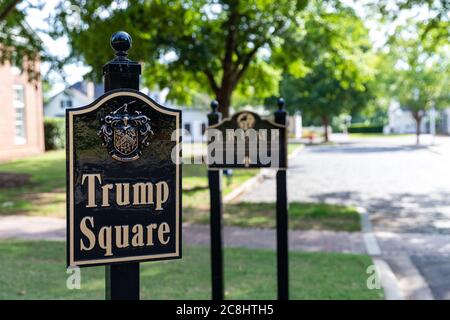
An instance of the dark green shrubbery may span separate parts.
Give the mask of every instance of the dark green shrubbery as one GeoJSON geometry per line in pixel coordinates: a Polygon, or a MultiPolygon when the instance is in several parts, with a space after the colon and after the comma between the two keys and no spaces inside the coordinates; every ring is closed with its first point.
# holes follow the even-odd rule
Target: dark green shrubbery
{"type": "Polygon", "coordinates": [[[355,123],[357,124],[353,124],[348,128],[348,132],[351,133],[383,133],[383,126],[381,125],[370,125],[359,123],[355,123]]]}
{"type": "Polygon", "coordinates": [[[45,149],[50,150],[63,149],[65,146],[65,118],[46,118],[44,122],[45,142],[45,149]]]}

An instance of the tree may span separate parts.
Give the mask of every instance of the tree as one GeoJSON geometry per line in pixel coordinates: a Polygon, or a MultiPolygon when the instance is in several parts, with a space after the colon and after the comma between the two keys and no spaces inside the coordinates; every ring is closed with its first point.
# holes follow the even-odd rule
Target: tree
{"type": "Polygon", "coordinates": [[[450,2],[447,0],[372,0],[367,3],[369,7],[375,7],[381,14],[384,20],[392,22],[398,22],[401,15],[409,12],[414,16],[415,23],[420,26],[417,34],[420,40],[426,40],[428,45],[425,49],[433,51],[435,47],[448,42],[450,37],[450,23],[449,18],[450,2]]]}
{"type": "Polygon", "coordinates": [[[301,110],[303,114],[313,119],[319,119],[325,128],[325,141],[329,139],[327,129],[333,117],[345,112],[350,113],[365,106],[372,96],[369,90],[369,84],[373,78],[373,71],[370,66],[371,62],[370,44],[367,30],[360,19],[349,8],[340,8],[340,10],[330,10],[325,6],[318,5],[313,11],[307,13],[305,20],[305,35],[296,42],[294,39],[287,41],[285,50],[294,50],[293,46],[299,48],[302,53],[302,58],[294,69],[295,64],[291,64],[281,83],[281,95],[285,97],[287,106],[293,110],[301,110]]]}
{"type": "Polygon", "coordinates": [[[37,79],[40,75],[35,63],[40,59],[40,55],[43,51],[42,43],[37,35],[28,25],[25,20],[27,10],[33,7],[37,7],[41,4],[32,5],[28,3],[22,4],[20,10],[16,7],[24,1],[12,0],[0,0],[0,64],[10,63],[18,66],[25,67],[29,75],[29,79],[37,79]]]}
{"type": "Polygon", "coordinates": [[[446,107],[450,104],[450,95],[448,91],[450,71],[448,61],[448,55],[435,55],[431,57],[419,56],[417,51],[417,47],[410,47],[411,50],[408,64],[396,70],[397,77],[397,81],[394,88],[393,97],[397,99],[402,108],[410,111],[416,123],[416,144],[420,144],[421,123],[427,111],[433,108],[438,109],[446,107]],[[415,59],[411,58],[415,55],[415,59]]]}
{"type": "Polygon", "coordinates": [[[219,110],[227,117],[233,94],[237,89],[241,94],[268,95],[277,93],[277,74],[275,68],[267,63],[267,58],[273,48],[279,47],[289,27],[297,23],[296,17],[306,4],[306,0],[280,0],[276,1],[256,0],[165,0],[144,1],[132,0],[122,2],[93,0],[81,2],[77,1],[65,1],[59,8],[55,16],[55,34],[67,34],[72,48],[72,57],[82,57],[85,63],[93,67],[93,72],[97,77],[106,59],[111,57],[111,51],[104,44],[113,30],[126,30],[133,37],[135,46],[132,52],[132,58],[145,63],[145,80],[160,87],[170,87],[169,98],[184,102],[189,101],[190,95],[188,88],[214,94],[219,103],[219,110]],[[75,28],[68,23],[72,16],[68,13],[68,5],[78,5],[81,24],[75,28]]]}

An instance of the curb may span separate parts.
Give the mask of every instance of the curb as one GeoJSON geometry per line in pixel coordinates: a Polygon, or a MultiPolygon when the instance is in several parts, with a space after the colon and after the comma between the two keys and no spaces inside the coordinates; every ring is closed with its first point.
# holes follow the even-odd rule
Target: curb
{"type": "Polygon", "coordinates": [[[401,254],[394,257],[395,261],[392,261],[393,265],[394,265],[402,271],[400,276],[397,277],[400,288],[407,298],[413,300],[435,300],[432,293],[427,283],[421,275],[419,271],[411,260],[409,256],[405,254],[401,254]]]}
{"type": "Polygon", "coordinates": [[[380,258],[372,257],[380,278],[381,284],[384,290],[386,300],[405,300],[405,299],[399,287],[398,281],[395,275],[391,269],[387,262],[380,258]]]}
{"type": "Polygon", "coordinates": [[[225,203],[229,203],[236,199],[242,194],[250,190],[250,188],[264,180],[264,176],[261,171],[257,174],[257,175],[246,181],[238,187],[228,194],[223,197],[223,202],[225,203]]]}
{"type": "MultiPolygon", "coordinates": [[[[260,169],[260,171],[257,175],[250,179],[246,181],[227,195],[223,197],[223,203],[229,203],[237,199],[239,196],[248,191],[254,186],[262,182],[266,177],[271,176],[271,173],[275,171],[269,169],[260,169]]],[[[297,149],[292,152],[292,154],[288,156],[288,160],[289,160],[295,157],[304,149],[305,145],[301,144],[297,149]]]]}
{"type": "Polygon", "coordinates": [[[394,268],[402,271],[399,276],[395,276],[391,268],[386,260],[390,261],[391,257],[385,255],[384,259],[380,258],[382,253],[377,241],[367,210],[363,208],[357,208],[358,212],[360,213],[364,240],[367,252],[373,259],[379,271],[381,283],[385,291],[386,300],[435,300],[432,292],[427,283],[407,254],[399,254],[392,258],[396,260],[391,262],[394,268]]]}
{"type": "Polygon", "coordinates": [[[386,300],[406,300],[402,292],[397,278],[387,262],[381,258],[381,250],[378,244],[378,242],[374,233],[370,219],[366,209],[361,207],[357,207],[357,210],[360,215],[364,242],[367,252],[372,258],[375,266],[378,271],[378,275],[380,278],[381,285],[384,290],[386,300]]]}

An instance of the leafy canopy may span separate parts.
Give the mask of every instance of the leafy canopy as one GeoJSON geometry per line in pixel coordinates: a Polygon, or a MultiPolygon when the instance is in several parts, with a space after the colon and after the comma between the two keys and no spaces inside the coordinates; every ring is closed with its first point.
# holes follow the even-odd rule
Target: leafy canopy
{"type": "Polygon", "coordinates": [[[40,55],[43,51],[43,47],[41,41],[37,35],[28,25],[25,20],[27,10],[33,7],[38,7],[39,3],[34,6],[28,3],[22,6],[18,10],[17,5],[23,1],[11,0],[0,0],[0,66],[7,62],[25,69],[28,74],[30,79],[35,79],[39,78],[39,70],[35,63],[40,59],[40,55]]]}
{"type": "Polygon", "coordinates": [[[442,46],[432,53],[425,49],[423,42],[419,42],[414,38],[399,38],[391,48],[392,54],[397,57],[397,62],[392,72],[395,77],[395,81],[392,86],[391,94],[400,104],[402,108],[410,110],[416,119],[424,116],[426,111],[433,107],[437,109],[448,107],[450,103],[450,94],[448,90],[450,83],[449,45],[442,46]]]}
{"type": "Polygon", "coordinates": [[[126,30],[133,38],[134,46],[130,54],[131,58],[145,63],[145,81],[149,86],[170,87],[168,98],[189,103],[192,91],[199,91],[214,95],[226,104],[235,90],[240,97],[250,97],[254,99],[276,93],[279,76],[277,69],[268,62],[273,48],[280,47],[290,27],[296,24],[298,13],[306,6],[306,0],[152,0],[143,1],[133,0],[123,1],[93,0],[91,1],[65,1],[58,9],[55,16],[55,34],[67,34],[72,48],[72,56],[76,58],[80,57],[89,65],[93,67],[93,75],[99,78],[102,66],[112,55],[111,49],[106,45],[112,32],[118,30],[126,30]],[[71,5],[80,5],[79,16],[81,23],[75,27],[69,23],[71,17],[66,10],[71,5]]]}
{"type": "Polygon", "coordinates": [[[299,37],[298,41],[286,41],[287,50],[291,49],[300,48],[302,58],[298,65],[303,67],[292,70],[292,66],[284,76],[281,86],[281,92],[287,101],[287,105],[292,111],[301,110],[304,115],[312,120],[317,118],[327,122],[334,116],[346,112],[350,112],[363,107],[371,99],[370,84],[374,77],[373,62],[368,32],[363,23],[354,13],[351,9],[332,10],[322,5],[305,14],[305,35],[292,35],[299,37]]]}

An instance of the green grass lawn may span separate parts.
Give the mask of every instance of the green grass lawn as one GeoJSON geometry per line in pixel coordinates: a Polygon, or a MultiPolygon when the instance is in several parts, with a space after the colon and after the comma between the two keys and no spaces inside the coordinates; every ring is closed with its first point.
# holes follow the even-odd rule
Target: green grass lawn
{"type": "MultiPolygon", "coordinates": [[[[65,217],[65,153],[61,151],[55,151],[21,160],[0,164],[0,172],[13,172],[30,174],[31,178],[30,182],[22,187],[2,189],[0,191],[0,214],[19,214],[38,215],[65,217]]],[[[360,230],[359,216],[356,210],[350,207],[323,204],[301,203],[291,203],[289,212],[290,218],[290,227],[294,229],[322,229],[348,231],[356,231],[360,230]]],[[[183,170],[183,221],[194,223],[209,223],[209,194],[207,176],[207,169],[205,165],[184,165],[183,170]]],[[[275,206],[271,203],[239,203],[224,205],[224,220],[227,225],[246,227],[260,227],[271,228],[275,227],[275,206]]],[[[234,170],[231,182],[224,178],[223,193],[227,194],[258,173],[257,168],[247,170],[234,170]]],[[[290,152],[301,146],[301,144],[290,145],[290,152]]]]}
{"type": "MultiPolygon", "coordinates": [[[[70,290],[66,289],[65,246],[64,242],[26,241],[0,240],[0,300],[5,299],[104,299],[104,267],[81,268],[81,290],[70,290]]],[[[290,252],[290,291],[291,299],[383,299],[382,290],[369,290],[366,286],[367,277],[366,268],[372,264],[370,257],[365,255],[336,254],[332,253],[304,253],[290,252]]],[[[210,265],[209,250],[201,247],[185,247],[183,260],[146,263],[141,263],[141,299],[210,299],[210,265]]],[[[276,299],[276,258],[275,251],[242,249],[225,249],[225,287],[227,299],[276,299]]]]}
{"type": "MultiPolygon", "coordinates": [[[[31,178],[29,183],[21,187],[0,189],[0,214],[21,214],[55,216],[65,217],[65,172],[65,151],[53,151],[37,156],[29,157],[21,160],[0,164],[0,172],[13,172],[30,174],[31,178]]],[[[183,204],[186,206],[208,206],[209,195],[208,191],[207,172],[205,165],[185,165],[183,168],[183,204]]],[[[259,170],[239,170],[234,172],[233,182],[224,188],[224,194],[228,193],[246,180],[254,176],[259,170]]]]}
{"type": "MultiPolygon", "coordinates": [[[[360,231],[360,217],[358,211],[353,207],[326,204],[306,203],[293,202],[289,204],[289,226],[291,229],[312,230],[310,229],[319,230],[351,231],[360,231]]],[[[276,224],[275,207],[275,203],[255,203],[239,202],[241,203],[225,204],[223,218],[226,225],[246,227],[269,228],[275,228],[276,224]]],[[[204,209],[196,207],[186,207],[183,213],[183,220],[189,222],[206,224],[209,223],[209,213],[208,208],[204,209]]]]}

